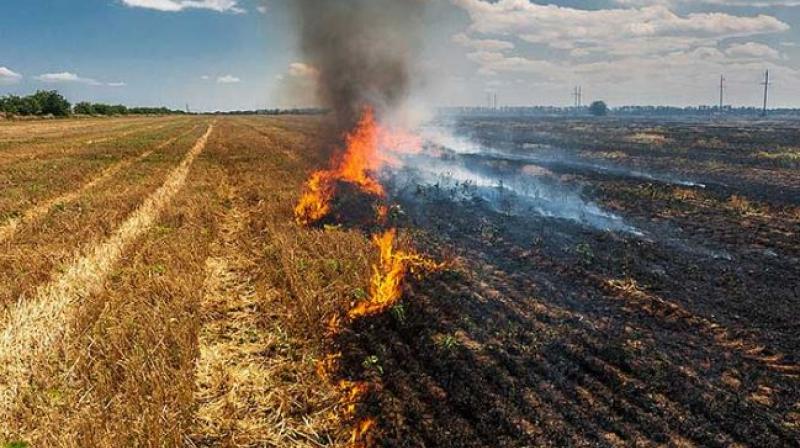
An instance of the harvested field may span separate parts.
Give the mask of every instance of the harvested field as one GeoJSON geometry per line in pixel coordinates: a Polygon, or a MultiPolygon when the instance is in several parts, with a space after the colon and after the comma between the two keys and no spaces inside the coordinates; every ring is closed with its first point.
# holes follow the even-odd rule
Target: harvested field
{"type": "Polygon", "coordinates": [[[467,150],[442,141],[430,143],[422,153],[404,156],[405,166],[380,177],[390,205],[379,214],[395,228],[407,272],[398,302],[359,316],[352,311],[369,299],[381,266],[392,265],[392,250],[378,249],[368,226],[336,222],[298,225],[295,208],[311,172],[328,167],[330,123],[320,117],[188,117],[0,122],[0,447],[107,447],[132,446],[257,447],[391,446],[395,447],[662,446],[800,446],[800,189],[794,140],[800,127],[782,122],[720,124],[658,121],[463,119],[447,126],[476,144],[467,150]]]}

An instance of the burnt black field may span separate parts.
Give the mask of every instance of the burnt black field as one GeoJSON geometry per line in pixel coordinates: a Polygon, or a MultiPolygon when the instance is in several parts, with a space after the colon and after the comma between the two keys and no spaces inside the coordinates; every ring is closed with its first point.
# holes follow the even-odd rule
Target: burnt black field
{"type": "Polygon", "coordinates": [[[377,354],[383,362],[382,386],[369,410],[378,417],[385,446],[485,447],[564,446],[798,446],[800,435],[800,233],[800,124],[795,122],[709,122],[469,118],[446,124],[453,134],[473,142],[470,151],[435,142],[403,170],[390,175],[393,198],[402,205],[399,219],[424,251],[456,260],[453,268],[410,283],[401,308],[344,337],[354,372],[367,354],[377,354]]]}

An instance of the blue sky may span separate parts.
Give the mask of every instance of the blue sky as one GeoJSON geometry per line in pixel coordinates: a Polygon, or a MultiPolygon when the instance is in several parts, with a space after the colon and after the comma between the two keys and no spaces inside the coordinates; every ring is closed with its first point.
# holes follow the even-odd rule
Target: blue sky
{"type": "MultiPolygon", "coordinates": [[[[774,106],[800,106],[800,0],[558,0],[533,2],[528,0],[429,0],[425,44],[413,68],[415,83],[413,96],[431,105],[472,105],[484,103],[487,94],[497,93],[501,104],[570,104],[572,85],[583,85],[585,100],[604,99],[613,105],[632,104],[694,105],[715,103],[720,74],[726,74],[728,102],[738,105],[757,105],[760,95],[758,84],[766,68],[773,71],[774,106]]],[[[296,50],[294,21],[286,5],[292,0],[4,0],[0,6],[0,94],[27,93],[40,88],[56,88],[72,99],[181,107],[187,102],[194,110],[222,110],[310,104],[314,73],[296,50]]]]}

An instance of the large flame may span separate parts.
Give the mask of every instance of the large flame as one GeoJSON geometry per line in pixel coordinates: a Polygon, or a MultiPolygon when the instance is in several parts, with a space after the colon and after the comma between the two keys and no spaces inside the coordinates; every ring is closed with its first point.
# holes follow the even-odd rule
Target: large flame
{"type": "Polygon", "coordinates": [[[381,197],[385,196],[384,188],[373,176],[386,164],[399,164],[396,153],[418,153],[421,148],[421,140],[414,135],[396,129],[392,129],[379,125],[371,108],[365,108],[359,123],[345,138],[345,152],[339,157],[335,158],[331,168],[314,172],[306,185],[306,189],[294,211],[298,224],[309,225],[319,222],[331,211],[331,202],[334,197],[337,182],[348,182],[358,186],[364,192],[381,197]]]}
{"type": "Polygon", "coordinates": [[[316,223],[326,216],[330,210],[330,203],[333,198],[337,181],[351,182],[366,192],[381,196],[385,194],[383,187],[369,173],[379,167],[379,159],[377,153],[377,141],[379,129],[371,109],[366,109],[356,128],[346,136],[346,149],[339,161],[335,163],[333,168],[314,172],[306,185],[306,190],[295,209],[295,216],[298,223],[306,225],[316,223]]]}

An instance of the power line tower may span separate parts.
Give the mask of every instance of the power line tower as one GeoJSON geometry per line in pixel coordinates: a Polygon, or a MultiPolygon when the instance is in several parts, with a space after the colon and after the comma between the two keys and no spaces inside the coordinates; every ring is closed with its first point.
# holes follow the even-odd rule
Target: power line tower
{"type": "Polygon", "coordinates": [[[581,108],[583,106],[582,95],[582,86],[575,86],[573,93],[574,101],[574,106],[577,110],[577,108],[581,108]]]}
{"type": "Polygon", "coordinates": [[[720,75],[719,98],[719,109],[720,113],[722,113],[724,108],[724,99],[725,81],[724,75],[720,75]]]}
{"type": "Polygon", "coordinates": [[[495,92],[494,97],[494,109],[497,110],[498,108],[497,92],[496,94],[495,92]]]}
{"type": "Polygon", "coordinates": [[[764,94],[763,107],[762,116],[766,116],[767,114],[768,96],[769,87],[771,84],[769,80],[769,70],[766,70],[765,75],[765,79],[763,83],[762,84],[764,87],[764,94]]]}

